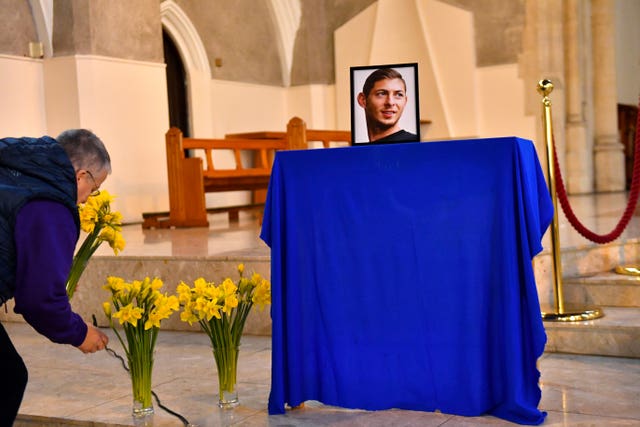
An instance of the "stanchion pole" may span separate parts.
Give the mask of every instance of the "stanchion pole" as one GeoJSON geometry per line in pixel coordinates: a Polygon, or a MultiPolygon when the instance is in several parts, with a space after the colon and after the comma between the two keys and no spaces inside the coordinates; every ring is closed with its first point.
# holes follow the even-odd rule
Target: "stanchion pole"
{"type": "Polygon", "coordinates": [[[544,134],[547,152],[547,169],[549,184],[549,189],[553,204],[553,216],[550,233],[552,248],[552,264],[554,284],[554,307],[552,311],[542,311],[543,320],[552,321],[580,321],[596,319],[603,316],[603,312],[598,307],[588,308],[579,308],[565,305],[562,286],[562,270],[560,248],[558,220],[558,208],[556,188],[556,179],[553,164],[554,154],[553,143],[553,134],[551,112],[551,102],[549,95],[553,89],[553,85],[551,81],[547,80],[541,80],[538,84],[538,91],[542,96],[544,134]]]}

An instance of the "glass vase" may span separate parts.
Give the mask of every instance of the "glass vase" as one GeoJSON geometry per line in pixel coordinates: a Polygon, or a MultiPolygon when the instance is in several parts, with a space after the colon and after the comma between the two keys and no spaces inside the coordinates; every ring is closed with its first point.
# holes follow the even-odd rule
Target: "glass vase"
{"type": "Polygon", "coordinates": [[[154,414],[154,409],[152,401],[152,396],[151,381],[153,365],[153,359],[150,354],[145,354],[132,353],[129,358],[129,364],[133,396],[133,407],[132,414],[134,418],[143,418],[154,414]]]}
{"type": "Polygon", "coordinates": [[[219,407],[224,409],[236,407],[239,402],[238,398],[236,378],[237,378],[237,365],[239,350],[239,346],[226,347],[214,348],[213,352],[218,374],[219,392],[219,407]]]}

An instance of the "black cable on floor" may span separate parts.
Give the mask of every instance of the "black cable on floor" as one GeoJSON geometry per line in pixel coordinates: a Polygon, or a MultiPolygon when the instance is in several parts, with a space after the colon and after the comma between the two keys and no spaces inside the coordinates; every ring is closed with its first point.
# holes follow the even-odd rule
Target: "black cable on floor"
{"type": "MultiPolygon", "coordinates": [[[[163,405],[155,392],[151,389],[151,393],[159,407],[168,413],[180,419],[185,427],[192,426],[189,422],[185,417],[163,405]]],[[[128,367],[124,358],[118,354],[112,349],[105,345],[105,350],[115,358],[119,359],[124,369],[128,372],[130,371],[128,367]]],[[[95,314],[92,314],[93,325],[98,328],[97,321],[95,314]]]]}

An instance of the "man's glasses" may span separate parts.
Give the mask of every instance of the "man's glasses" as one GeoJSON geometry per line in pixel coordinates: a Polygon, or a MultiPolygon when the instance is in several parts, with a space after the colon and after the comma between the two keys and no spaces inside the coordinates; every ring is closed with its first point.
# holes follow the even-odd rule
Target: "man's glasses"
{"type": "Polygon", "coordinates": [[[91,179],[93,182],[93,186],[90,195],[94,197],[99,195],[100,193],[99,186],[98,186],[94,177],[90,171],[89,170],[85,170],[85,171],[91,179]]]}

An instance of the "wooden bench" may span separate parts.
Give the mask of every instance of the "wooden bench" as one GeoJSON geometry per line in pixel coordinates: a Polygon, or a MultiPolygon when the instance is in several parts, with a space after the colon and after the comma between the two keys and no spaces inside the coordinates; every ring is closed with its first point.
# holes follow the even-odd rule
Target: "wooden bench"
{"type": "Polygon", "coordinates": [[[304,149],[311,148],[312,143],[320,143],[323,148],[329,148],[333,146],[346,146],[350,145],[351,139],[351,132],[339,130],[319,130],[307,129],[305,121],[298,117],[293,117],[288,123],[286,132],[263,131],[243,133],[226,134],[226,139],[286,139],[287,143],[288,149],[304,149]]]}
{"type": "Polygon", "coordinates": [[[314,142],[320,142],[323,148],[331,148],[333,142],[340,146],[348,146],[351,142],[351,132],[338,130],[315,130],[306,128],[306,123],[298,117],[294,117],[288,122],[286,136],[287,142],[291,149],[305,149],[310,148],[310,144],[314,142]]]}
{"type": "Polygon", "coordinates": [[[334,142],[348,144],[350,140],[350,131],[307,130],[305,122],[301,118],[294,117],[289,121],[286,132],[257,132],[227,135],[225,139],[184,138],[181,131],[172,127],[166,134],[166,147],[169,199],[170,211],[166,212],[143,213],[143,228],[192,227],[208,227],[207,213],[224,211],[228,212],[230,222],[238,221],[239,210],[261,208],[264,203],[264,198],[269,181],[275,151],[290,149],[306,149],[311,141],[320,141],[326,149],[334,142]],[[254,198],[250,204],[217,208],[206,208],[205,193],[227,191],[254,191],[254,198]],[[233,153],[234,168],[219,168],[216,156],[224,151],[233,153]],[[186,149],[197,157],[186,157],[186,149]]]}

